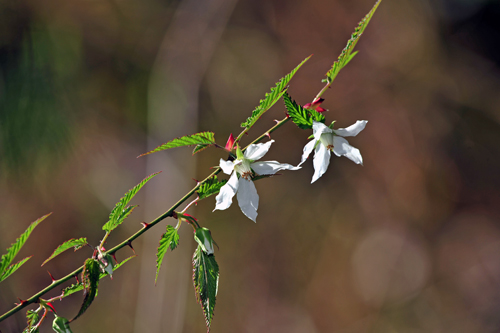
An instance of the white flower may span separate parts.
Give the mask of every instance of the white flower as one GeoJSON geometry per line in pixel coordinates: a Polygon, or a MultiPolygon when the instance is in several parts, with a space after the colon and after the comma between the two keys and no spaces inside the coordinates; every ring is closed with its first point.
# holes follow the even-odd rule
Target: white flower
{"type": "Polygon", "coordinates": [[[214,210],[225,210],[231,206],[233,197],[237,192],[237,197],[239,205],[242,211],[247,217],[256,222],[257,212],[259,201],[259,197],[252,179],[257,175],[272,175],[281,170],[299,170],[300,166],[295,167],[289,164],[282,164],[276,161],[254,162],[265,156],[274,140],[262,144],[251,144],[243,154],[238,150],[238,158],[233,161],[228,161],[220,160],[220,167],[225,174],[231,175],[227,183],[221,188],[219,193],[216,198],[216,206],[214,210]]]}
{"type": "Polygon", "coordinates": [[[355,136],[365,128],[367,120],[359,121],[345,129],[344,128],[333,130],[322,123],[313,121],[313,131],[314,139],[304,146],[301,163],[297,166],[301,166],[306,160],[312,151],[315,150],[313,162],[315,171],[311,183],[315,182],[318,179],[326,172],[330,162],[331,151],[338,156],[345,156],[357,164],[363,164],[362,156],[357,148],[352,147],[344,137],[355,136]]]}

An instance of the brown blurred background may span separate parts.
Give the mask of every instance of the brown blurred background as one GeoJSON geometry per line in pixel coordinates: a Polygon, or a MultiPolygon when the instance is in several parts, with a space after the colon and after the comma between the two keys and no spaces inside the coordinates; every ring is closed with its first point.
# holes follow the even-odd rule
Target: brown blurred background
{"type": "MultiPolygon", "coordinates": [[[[366,130],[349,142],[362,151],[364,168],[345,158],[333,158],[327,174],[311,186],[312,164],[310,160],[302,169],[256,183],[261,201],[257,225],[245,218],[235,203],[228,211],[211,212],[215,205],[214,197],[201,202],[192,212],[212,232],[221,249],[216,254],[221,276],[212,332],[500,332],[500,52],[500,2],[487,0],[383,1],[358,46],[359,54],[340,74],[326,95],[327,121],[337,120],[338,127],[346,127],[360,119],[369,120],[366,130]]],[[[210,130],[223,145],[230,133],[239,134],[239,126],[273,84],[312,52],[313,56],[292,80],[289,93],[303,105],[321,89],[324,74],[339,54],[358,21],[367,13],[375,1],[193,0],[102,0],[1,0],[0,5],[0,245],[1,253],[37,218],[49,212],[55,212],[37,228],[18,257],[35,255],[26,265],[0,285],[0,312],[5,313],[19,297],[25,299],[51,282],[46,269],[58,279],[79,266],[91,250],[63,254],[40,269],[40,264],[66,239],[84,237],[96,245],[103,235],[101,228],[117,200],[146,175],[163,170],[135,199],[140,206],[107,241],[110,248],[140,228],[140,223],[160,215],[196,183],[191,178],[202,179],[224,154],[219,150],[205,151],[192,158],[188,147],[136,159],[138,155],[177,136],[210,130]]],[[[189,227],[183,226],[179,248],[166,256],[156,288],[154,284],[156,246],[166,224],[177,223],[169,218],[133,243],[138,256],[115,273],[114,280],[102,280],[97,298],[86,314],[72,324],[73,332],[204,332],[204,319],[193,292],[190,261],[195,245],[189,227]]],[[[300,130],[290,123],[273,134],[275,143],[266,158],[297,164],[310,132],[300,130]]],[[[250,133],[247,143],[284,116],[284,107],[279,102],[250,133]]],[[[83,295],[77,294],[54,304],[60,315],[72,318],[77,312],[83,295]]],[[[0,324],[1,332],[20,332],[25,326],[24,310],[0,324]]],[[[127,248],[116,253],[120,261],[134,253],[127,248]]],[[[48,321],[41,331],[51,331],[48,321]]]]}

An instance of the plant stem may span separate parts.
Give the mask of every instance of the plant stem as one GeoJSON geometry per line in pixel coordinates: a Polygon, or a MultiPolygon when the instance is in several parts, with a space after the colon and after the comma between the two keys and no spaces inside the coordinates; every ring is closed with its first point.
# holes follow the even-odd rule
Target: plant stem
{"type": "MultiPolygon", "coordinates": [[[[219,173],[221,170],[218,166],[214,171],[202,181],[200,182],[176,203],[164,213],[159,216],[144,227],[116,246],[102,253],[103,255],[112,254],[124,247],[129,245],[133,241],[159,222],[172,215],[173,211],[188,199],[191,195],[195,193],[198,188],[207,181],[219,173]]],[[[84,267],[82,266],[60,279],[54,281],[48,286],[13,308],[0,316],[0,322],[21,310],[22,309],[31,304],[39,302],[39,298],[51,290],[81,273],[84,267]]],[[[253,144],[258,142],[288,121],[290,118],[286,117],[279,122],[244,148],[243,151],[247,149],[250,144],[253,144]]],[[[101,243],[102,246],[103,244],[109,234],[107,232],[101,243]]]]}

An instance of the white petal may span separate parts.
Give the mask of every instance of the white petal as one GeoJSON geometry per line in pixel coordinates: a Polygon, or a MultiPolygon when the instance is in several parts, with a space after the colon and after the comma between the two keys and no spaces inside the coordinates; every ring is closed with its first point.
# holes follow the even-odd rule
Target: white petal
{"type": "Polygon", "coordinates": [[[313,161],[314,170],[315,170],[311,183],[315,182],[318,179],[325,173],[329,165],[331,153],[330,152],[324,145],[321,144],[316,147],[314,158],[313,161]]]}
{"type": "Polygon", "coordinates": [[[268,151],[269,150],[271,145],[274,141],[275,140],[271,140],[265,143],[253,144],[252,144],[245,150],[244,155],[247,159],[254,161],[258,160],[264,156],[268,151]]]}
{"type": "Polygon", "coordinates": [[[346,139],[336,136],[334,138],[334,145],[333,152],[338,156],[345,156],[350,159],[357,164],[361,164],[362,166],[363,162],[362,157],[359,150],[358,149],[351,146],[346,139]]]}
{"type": "Polygon", "coordinates": [[[307,159],[314,148],[315,145],[317,141],[314,138],[313,140],[306,144],[303,149],[303,152],[301,161],[298,166],[301,166],[307,159]]]}
{"type": "Polygon", "coordinates": [[[239,189],[237,195],[238,202],[241,209],[244,214],[250,219],[256,223],[256,218],[258,214],[257,212],[259,201],[259,197],[253,182],[240,177],[239,182],[239,189]]]}
{"type": "Polygon", "coordinates": [[[233,161],[226,161],[222,159],[220,159],[220,164],[219,164],[222,170],[225,174],[230,175],[231,173],[234,169],[234,165],[233,161]]]}
{"type": "Polygon", "coordinates": [[[230,207],[232,203],[232,199],[238,190],[239,183],[238,178],[235,171],[231,176],[227,183],[221,188],[219,193],[216,198],[216,206],[214,210],[224,210],[230,207]]]}
{"type": "Polygon", "coordinates": [[[272,175],[281,170],[297,170],[302,168],[300,167],[295,167],[291,165],[286,163],[282,164],[276,161],[266,161],[262,162],[256,162],[251,164],[251,167],[257,175],[272,175]]]}
{"type": "Polygon", "coordinates": [[[359,119],[356,123],[344,129],[342,128],[333,130],[335,134],[339,135],[344,137],[355,136],[365,128],[367,121],[365,120],[360,121],[359,119]]]}
{"type": "Polygon", "coordinates": [[[333,133],[333,132],[329,127],[322,123],[313,121],[313,132],[315,140],[320,140],[321,134],[326,133],[333,133]]]}

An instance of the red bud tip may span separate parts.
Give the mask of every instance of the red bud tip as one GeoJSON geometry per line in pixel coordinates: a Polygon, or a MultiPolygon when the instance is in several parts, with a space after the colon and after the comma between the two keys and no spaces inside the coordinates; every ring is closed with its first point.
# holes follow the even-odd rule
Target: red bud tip
{"type": "Polygon", "coordinates": [[[303,109],[304,108],[308,109],[311,108],[312,104],[310,103],[306,103],[308,104],[303,105],[303,109]]]}
{"type": "Polygon", "coordinates": [[[325,100],[322,98],[318,98],[314,100],[312,104],[314,106],[318,106],[325,100]]]}
{"type": "Polygon", "coordinates": [[[321,113],[326,111],[328,110],[318,106],[316,109],[317,112],[321,113]]]}
{"type": "Polygon", "coordinates": [[[232,133],[231,133],[229,137],[225,146],[225,148],[227,151],[231,151],[233,148],[235,141],[235,139],[232,133]]]}
{"type": "Polygon", "coordinates": [[[49,275],[52,281],[53,284],[55,281],[54,277],[52,275],[48,270],[47,272],[49,275]]]}
{"type": "Polygon", "coordinates": [[[56,313],[55,309],[51,303],[50,302],[46,302],[46,304],[50,307],[51,311],[54,311],[52,312],[56,313]]]}

